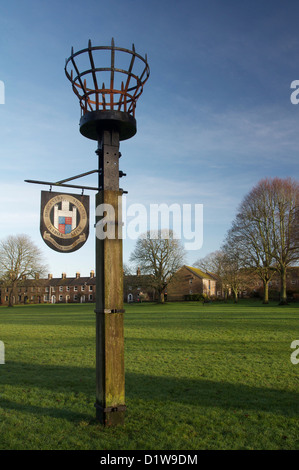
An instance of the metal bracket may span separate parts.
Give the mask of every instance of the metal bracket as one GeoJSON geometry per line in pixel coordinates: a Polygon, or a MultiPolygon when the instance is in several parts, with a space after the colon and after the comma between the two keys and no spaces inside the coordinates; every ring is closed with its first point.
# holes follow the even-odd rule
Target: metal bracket
{"type": "Polygon", "coordinates": [[[96,309],[93,311],[97,314],[104,314],[109,313],[107,314],[113,313],[111,314],[116,313],[125,313],[125,310],[123,309],[96,309]]]}
{"type": "Polygon", "coordinates": [[[121,412],[125,412],[127,408],[126,405],[119,405],[115,407],[104,407],[100,405],[97,403],[95,403],[94,406],[99,410],[105,413],[121,412]]]}
{"type": "Polygon", "coordinates": [[[64,184],[66,183],[75,179],[76,179],[95,173],[99,173],[99,170],[94,170],[70,177],[54,183],[52,182],[33,180],[25,180],[25,182],[37,184],[48,185],[50,186],[50,191],[52,190],[52,186],[68,187],[73,188],[81,189],[83,194],[84,189],[100,191],[101,188],[97,187],[83,186],[68,184],[64,184]]]}

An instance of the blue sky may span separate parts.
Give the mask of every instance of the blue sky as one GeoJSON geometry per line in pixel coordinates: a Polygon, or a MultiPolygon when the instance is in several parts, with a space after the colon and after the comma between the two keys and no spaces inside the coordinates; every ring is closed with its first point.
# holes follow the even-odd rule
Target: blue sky
{"type": "MultiPolygon", "coordinates": [[[[299,38],[298,25],[299,3],[295,1],[185,0],[115,0],[55,1],[12,0],[1,4],[0,27],[0,80],[5,84],[5,104],[0,104],[0,239],[15,233],[27,233],[43,252],[51,273],[56,277],[65,271],[69,277],[77,271],[86,276],[95,266],[93,219],[94,215],[94,192],[84,192],[91,196],[91,222],[89,239],[82,249],[72,254],[58,254],[44,244],[39,233],[40,191],[49,188],[25,183],[25,179],[55,181],[96,168],[96,142],[84,138],[79,132],[80,106],[64,73],[65,59],[70,56],[71,46],[76,51],[86,47],[89,39],[96,45],[109,45],[113,36],[117,46],[131,48],[133,42],[138,53],[148,55],[151,75],[137,104],[136,116],[138,131],[134,138],[121,143],[120,167],[128,176],[121,180],[121,186],[128,191],[127,203],[204,204],[203,248],[187,252],[186,262],[191,265],[198,259],[219,248],[243,197],[261,178],[278,176],[298,178],[298,137],[299,107],[290,103],[291,82],[299,78],[299,38]]],[[[135,241],[124,240],[124,261],[127,262],[135,241]]],[[[93,185],[96,177],[90,176],[81,182],[93,185]]]]}

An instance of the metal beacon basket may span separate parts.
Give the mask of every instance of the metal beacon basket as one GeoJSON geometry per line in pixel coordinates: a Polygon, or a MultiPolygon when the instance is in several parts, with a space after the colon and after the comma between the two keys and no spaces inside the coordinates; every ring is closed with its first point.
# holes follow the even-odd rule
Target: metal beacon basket
{"type": "Polygon", "coordinates": [[[73,90],[79,100],[81,110],[80,129],[81,134],[88,138],[95,140],[99,140],[99,134],[104,129],[117,129],[119,133],[119,140],[125,140],[131,138],[136,132],[136,124],[135,115],[136,103],[143,91],[143,87],[149,77],[150,71],[147,59],[136,53],[134,43],[131,50],[115,46],[113,37],[110,46],[92,46],[90,39],[87,48],[74,53],[72,47],[71,56],[66,60],[65,71],[67,78],[71,81],[73,90]],[[101,68],[95,65],[97,61],[101,63],[101,68]]]}

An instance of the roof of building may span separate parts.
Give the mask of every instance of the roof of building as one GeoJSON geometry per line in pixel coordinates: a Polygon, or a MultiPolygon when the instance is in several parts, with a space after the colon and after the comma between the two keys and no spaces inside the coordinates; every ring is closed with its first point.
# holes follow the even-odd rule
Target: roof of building
{"type": "MultiPolygon", "coordinates": [[[[67,277],[64,275],[61,277],[54,278],[50,273],[47,278],[41,278],[37,277],[33,278],[25,278],[19,281],[18,285],[21,287],[32,287],[30,286],[42,287],[53,286],[51,287],[60,286],[73,286],[92,285],[96,285],[96,278],[93,271],[92,271],[89,276],[81,277],[79,273],[74,277],[67,277]]],[[[1,280],[0,283],[1,286],[1,280]]]]}
{"type": "Polygon", "coordinates": [[[186,268],[194,274],[202,279],[206,279],[215,281],[216,280],[216,276],[210,273],[205,272],[199,269],[200,268],[196,268],[189,266],[187,266],[185,265],[186,268]]]}

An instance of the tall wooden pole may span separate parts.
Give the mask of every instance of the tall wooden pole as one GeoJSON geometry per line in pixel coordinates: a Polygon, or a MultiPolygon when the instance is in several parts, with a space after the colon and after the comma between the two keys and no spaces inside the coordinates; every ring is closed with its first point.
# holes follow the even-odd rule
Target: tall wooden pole
{"type": "MultiPolygon", "coordinates": [[[[96,208],[103,204],[109,204],[115,214],[114,220],[105,221],[106,217],[97,211],[96,222],[102,226],[106,223],[108,237],[96,238],[96,374],[96,416],[105,426],[124,423],[125,401],[124,370],[123,279],[122,246],[121,227],[117,225],[121,220],[121,200],[122,192],[119,188],[119,177],[124,175],[119,169],[119,141],[126,140],[134,136],[137,130],[135,116],[136,103],[150,74],[147,58],[136,53],[134,43],[132,50],[116,47],[112,37],[111,46],[92,46],[90,39],[87,46],[89,47],[76,52],[72,48],[70,57],[66,60],[65,73],[72,84],[72,88],[79,99],[81,108],[80,133],[87,138],[98,141],[99,173],[99,191],[96,197],[96,208]],[[110,66],[96,67],[93,55],[94,50],[97,55],[100,50],[109,51],[111,57],[110,66]],[[115,64],[120,52],[128,55],[131,59],[127,70],[120,69],[115,64]],[[86,70],[80,71],[77,61],[79,56],[84,57],[84,63],[89,63],[86,70]],[[110,85],[100,84],[99,77],[105,77],[106,72],[110,72],[110,85]],[[111,227],[112,227],[115,235],[111,237],[111,227]],[[89,84],[87,88],[87,77],[89,84]]],[[[85,175],[93,173],[98,170],[93,171],[83,174],[85,175]]],[[[58,183],[65,183],[68,179],[58,183]]]]}
{"type": "MultiPolygon", "coordinates": [[[[108,222],[113,226],[114,237],[111,236],[111,226],[108,230],[110,237],[102,239],[96,238],[96,368],[96,418],[103,424],[109,426],[124,423],[125,405],[124,341],[123,302],[123,275],[122,240],[119,236],[119,229],[118,222],[121,223],[121,199],[122,193],[119,189],[119,132],[109,130],[101,133],[99,137],[97,154],[99,158],[99,185],[101,189],[96,196],[96,208],[102,204],[108,204],[114,209],[115,219],[108,222]]],[[[99,223],[100,217],[96,217],[96,222],[99,223]]]]}

